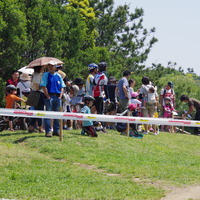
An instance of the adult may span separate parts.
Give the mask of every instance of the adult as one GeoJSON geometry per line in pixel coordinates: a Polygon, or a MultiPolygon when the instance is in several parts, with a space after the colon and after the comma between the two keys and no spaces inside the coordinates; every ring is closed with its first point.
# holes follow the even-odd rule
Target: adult
{"type": "Polygon", "coordinates": [[[19,72],[17,70],[13,70],[15,71],[12,71],[11,76],[11,78],[7,80],[6,86],[9,85],[14,85],[16,88],[19,81],[19,72]]]}
{"type": "Polygon", "coordinates": [[[94,80],[94,76],[97,74],[98,70],[98,65],[94,63],[92,63],[88,65],[89,74],[86,80],[86,95],[88,95],[93,96],[93,92],[94,80]]]}
{"type": "Polygon", "coordinates": [[[24,95],[23,96],[22,91],[24,91],[29,88],[31,87],[31,76],[28,76],[30,75],[26,73],[22,73],[20,76],[20,82],[18,82],[17,87],[19,91],[19,95],[21,99],[24,95]]]}
{"type": "Polygon", "coordinates": [[[107,63],[105,62],[100,62],[98,65],[99,72],[95,75],[94,80],[95,87],[94,85],[93,89],[93,95],[95,99],[94,104],[98,114],[103,114],[103,96],[105,92],[105,97],[108,102],[110,101],[108,89],[107,85],[108,83],[108,79],[106,75],[107,63]]]}
{"type": "Polygon", "coordinates": [[[174,85],[171,81],[169,82],[168,82],[166,86],[163,88],[162,89],[160,95],[160,103],[163,108],[165,105],[164,98],[169,97],[171,100],[172,107],[173,105],[175,108],[175,93],[173,88],[174,86],[174,85]]]}
{"type": "Polygon", "coordinates": [[[129,94],[129,87],[128,78],[129,78],[131,74],[129,70],[125,70],[123,73],[123,78],[120,79],[117,86],[116,90],[118,95],[119,101],[119,103],[120,111],[123,112],[127,109],[129,102],[130,97],[129,94]]]}
{"type": "MultiPolygon", "coordinates": [[[[31,89],[34,91],[38,91],[40,93],[40,97],[38,103],[39,104],[35,107],[33,108],[36,110],[44,110],[44,102],[45,96],[43,92],[43,90],[40,86],[41,80],[42,82],[42,77],[44,69],[44,67],[42,66],[36,66],[32,69],[34,69],[34,73],[32,77],[31,85],[31,89]]],[[[29,126],[29,132],[31,133],[35,131],[34,128],[36,124],[36,121],[38,124],[40,134],[45,132],[43,128],[42,119],[43,118],[31,118],[29,126]]]]}
{"type": "MultiPolygon", "coordinates": [[[[49,111],[59,111],[61,106],[61,101],[64,90],[65,85],[63,80],[61,76],[56,72],[57,63],[52,60],[48,64],[48,72],[45,72],[42,77],[42,81],[40,85],[41,86],[46,97],[45,102],[46,110],[49,111]]],[[[51,127],[50,123],[50,119],[44,119],[45,131],[46,132],[45,136],[48,137],[52,137],[51,127]]],[[[54,119],[53,128],[53,135],[58,136],[59,136],[59,127],[60,129],[59,121],[58,119],[54,119]]]]}
{"type": "MultiPolygon", "coordinates": [[[[195,115],[194,120],[200,121],[200,101],[196,99],[192,98],[190,98],[186,95],[182,95],[181,94],[180,101],[188,104],[189,110],[185,113],[183,115],[184,118],[188,115],[192,113],[192,112],[196,110],[196,111],[195,115]]],[[[193,134],[196,135],[200,135],[200,131],[198,127],[194,127],[194,130],[193,134]]]]}
{"type": "MultiPolygon", "coordinates": [[[[140,97],[142,100],[142,102],[146,102],[146,106],[141,111],[143,117],[153,117],[155,112],[156,112],[156,104],[154,103],[148,103],[148,93],[150,88],[154,88],[152,84],[151,85],[150,81],[148,77],[143,77],[142,80],[142,84],[143,84],[141,88],[140,89],[139,93],[140,97]]],[[[143,126],[145,127],[145,131],[144,134],[148,134],[148,125],[146,124],[143,126]]],[[[156,132],[156,127],[155,125],[151,126],[153,127],[154,135],[155,135],[159,134],[156,132]]],[[[158,96],[156,91],[155,96],[156,101],[158,100],[158,96]]],[[[155,89],[154,90],[155,92],[155,89]]]]}

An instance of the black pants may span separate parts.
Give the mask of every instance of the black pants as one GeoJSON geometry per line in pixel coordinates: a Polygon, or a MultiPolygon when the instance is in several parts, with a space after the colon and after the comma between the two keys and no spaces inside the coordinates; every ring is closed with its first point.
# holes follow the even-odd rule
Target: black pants
{"type": "MultiPolygon", "coordinates": [[[[200,121],[200,109],[198,110],[196,110],[196,112],[194,120],[199,121],[200,121]]],[[[196,135],[200,134],[200,128],[198,127],[194,127],[194,133],[192,134],[196,135]]]]}

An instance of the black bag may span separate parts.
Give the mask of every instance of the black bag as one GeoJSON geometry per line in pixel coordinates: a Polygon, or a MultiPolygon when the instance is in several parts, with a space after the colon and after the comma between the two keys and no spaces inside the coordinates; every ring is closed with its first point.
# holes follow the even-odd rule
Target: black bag
{"type": "Polygon", "coordinates": [[[39,98],[40,100],[40,95],[41,95],[39,91],[31,91],[27,98],[26,104],[30,106],[37,107],[38,106],[39,98]]]}

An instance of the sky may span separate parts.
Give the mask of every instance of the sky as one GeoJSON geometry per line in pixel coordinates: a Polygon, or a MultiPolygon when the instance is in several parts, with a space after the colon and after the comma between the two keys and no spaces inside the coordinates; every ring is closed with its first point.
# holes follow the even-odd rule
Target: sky
{"type": "Polygon", "coordinates": [[[130,6],[130,10],[133,14],[135,8],[143,8],[144,11],[143,24],[144,27],[149,29],[155,26],[156,32],[151,36],[155,36],[159,40],[152,48],[148,59],[145,63],[147,67],[151,65],[151,63],[160,63],[165,67],[169,61],[178,63],[176,69],[180,66],[184,69],[184,72],[187,72],[187,68],[193,68],[195,73],[200,76],[200,50],[199,52],[200,44],[200,25],[199,27],[200,13],[199,11],[200,7],[200,0],[190,0],[192,1],[184,0],[120,0],[114,0],[115,6],[120,5],[128,4],[130,6]]]}

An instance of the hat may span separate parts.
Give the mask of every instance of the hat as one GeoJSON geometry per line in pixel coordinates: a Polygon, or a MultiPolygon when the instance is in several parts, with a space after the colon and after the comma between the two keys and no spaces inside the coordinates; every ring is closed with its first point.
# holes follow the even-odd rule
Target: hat
{"type": "Polygon", "coordinates": [[[133,92],[131,95],[131,97],[137,97],[139,94],[137,92],[133,92]]]}
{"type": "Polygon", "coordinates": [[[32,78],[28,75],[30,74],[24,73],[23,72],[20,76],[20,80],[26,81],[30,81],[31,79],[32,78]]]}
{"type": "Polygon", "coordinates": [[[171,98],[169,97],[165,97],[164,100],[172,101],[171,100],[171,98]]]}
{"type": "Polygon", "coordinates": [[[47,63],[56,67],[60,67],[61,66],[57,65],[57,62],[55,60],[51,60],[47,63]]]}
{"type": "Polygon", "coordinates": [[[173,82],[170,81],[170,83],[169,81],[167,85],[171,87],[172,89],[174,85],[173,82]]]}
{"type": "Polygon", "coordinates": [[[112,81],[116,81],[116,78],[112,76],[110,78],[109,76],[109,81],[112,82],[112,81]]]}

